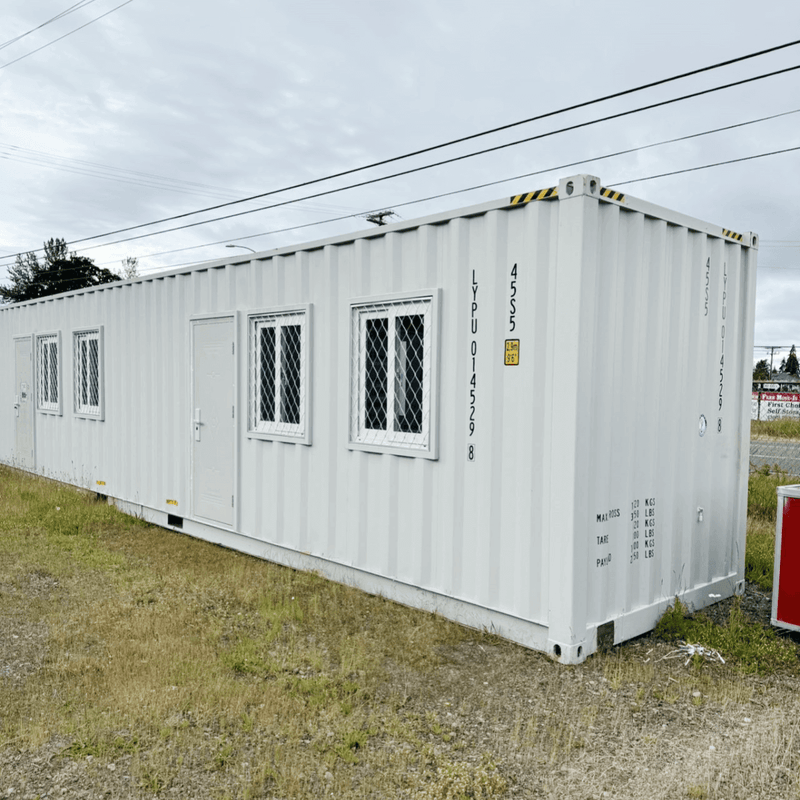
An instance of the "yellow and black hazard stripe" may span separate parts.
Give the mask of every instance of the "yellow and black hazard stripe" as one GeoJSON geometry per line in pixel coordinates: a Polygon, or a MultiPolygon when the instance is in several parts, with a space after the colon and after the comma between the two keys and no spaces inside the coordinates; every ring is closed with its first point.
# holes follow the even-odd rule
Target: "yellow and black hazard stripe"
{"type": "Polygon", "coordinates": [[[607,188],[601,188],[600,193],[602,197],[621,202],[625,202],[625,197],[624,193],[615,191],[611,189],[607,188]]]}
{"type": "Polygon", "coordinates": [[[727,229],[723,229],[722,232],[724,237],[732,239],[738,242],[741,242],[743,238],[743,235],[727,229]]]}
{"type": "MultiPolygon", "coordinates": [[[[516,195],[511,197],[509,202],[511,206],[517,206],[525,204],[535,200],[544,200],[558,198],[558,187],[552,187],[550,188],[537,190],[529,193],[516,195]]],[[[624,193],[615,191],[607,188],[601,188],[600,193],[602,197],[621,202],[625,202],[625,197],[624,193]]]]}
{"type": "Polygon", "coordinates": [[[510,198],[510,206],[517,206],[525,204],[535,200],[544,200],[556,198],[558,195],[558,191],[557,187],[552,187],[550,188],[537,190],[526,194],[515,195],[510,198]]]}

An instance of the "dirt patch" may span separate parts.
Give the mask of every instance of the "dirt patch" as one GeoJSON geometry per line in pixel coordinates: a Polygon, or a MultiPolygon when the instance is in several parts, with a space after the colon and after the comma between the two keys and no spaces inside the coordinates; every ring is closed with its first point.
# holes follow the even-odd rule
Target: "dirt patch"
{"type": "MultiPolygon", "coordinates": [[[[749,621],[765,625],[770,625],[771,613],[772,593],[764,591],[754,584],[747,582],[740,602],[742,611],[745,618],[749,621]]],[[[737,600],[734,596],[714,604],[704,609],[702,613],[719,624],[724,624],[729,617],[732,606],[737,600]]]]}
{"type": "Polygon", "coordinates": [[[0,680],[17,687],[30,674],[41,668],[47,653],[49,633],[47,625],[37,620],[33,607],[39,601],[49,601],[58,585],[54,577],[41,573],[32,573],[18,577],[16,581],[0,584],[0,662],[0,680]]]}

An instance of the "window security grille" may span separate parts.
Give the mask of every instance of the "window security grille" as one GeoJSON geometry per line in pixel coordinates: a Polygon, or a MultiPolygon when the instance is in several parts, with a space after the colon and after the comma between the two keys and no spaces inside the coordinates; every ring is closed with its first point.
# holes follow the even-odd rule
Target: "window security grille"
{"type": "Polygon", "coordinates": [[[59,368],[58,363],[59,355],[58,338],[56,334],[37,337],[37,392],[38,406],[39,410],[58,412],[60,408],[59,401],[59,368]]]}
{"type": "Polygon", "coordinates": [[[301,439],[306,435],[306,405],[307,319],[305,309],[284,313],[266,314],[250,317],[250,432],[301,439]]]}
{"type": "Polygon", "coordinates": [[[74,393],[75,411],[80,414],[95,416],[101,416],[100,347],[100,334],[99,330],[76,332],[73,339],[74,393]]]}
{"type": "Polygon", "coordinates": [[[352,307],[351,330],[351,441],[361,444],[428,450],[430,442],[431,390],[431,298],[415,298],[410,300],[394,301],[352,307]]]}

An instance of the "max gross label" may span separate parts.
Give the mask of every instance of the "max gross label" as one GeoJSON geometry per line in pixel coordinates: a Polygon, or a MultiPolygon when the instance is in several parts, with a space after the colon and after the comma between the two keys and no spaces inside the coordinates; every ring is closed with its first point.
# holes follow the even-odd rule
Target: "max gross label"
{"type": "Polygon", "coordinates": [[[594,545],[591,558],[596,569],[603,569],[612,563],[617,563],[615,554],[620,554],[619,547],[624,547],[626,523],[628,531],[628,552],[624,555],[630,565],[654,558],[656,553],[656,498],[651,496],[632,500],[627,508],[616,507],[596,512],[594,535],[590,541],[594,545]]]}
{"type": "Polygon", "coordinates": [[[631,532],[629,563],[633,564],[641,559],[650,559],[655,557],[656,537],[656,497],[647,497],[641,500],[637,499],[631,502],[630,520],[631,532]]]}

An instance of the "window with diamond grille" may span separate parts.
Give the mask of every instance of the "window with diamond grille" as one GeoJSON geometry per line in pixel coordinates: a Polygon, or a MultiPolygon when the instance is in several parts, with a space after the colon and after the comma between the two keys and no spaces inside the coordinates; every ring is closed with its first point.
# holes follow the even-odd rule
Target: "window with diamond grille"
{"type": "Polygon", "coordinates": [[[307,352],[308,308],[252,315],[249,319],[250,354],[250,417],[249,426],[251,434],[263,434],[265,438],[296,440],[307,443],[307,422],[306,417],[307,395],[307,352]]]}
{"type": "Polygon", "coordinates": [[[76,414],[98,418],[102,418],[102,329],[92,329],[73,333],[74,405],[76,414]]]}
{"type": "Polygon", "coordinates": [[[433,297],[414,298],[353,305],[351,312],[351,443],[377,448],[431,451],[433,325],[432,320],[433,297]]]}
{"type": "Polygon", "coordinates": [[[60,377],[59,362],[60,338],[58,334],[37,335],[37,353],[36,357],[37,373],[37,407],[41,412],[61,413],[60,396],[60,377]]]}

